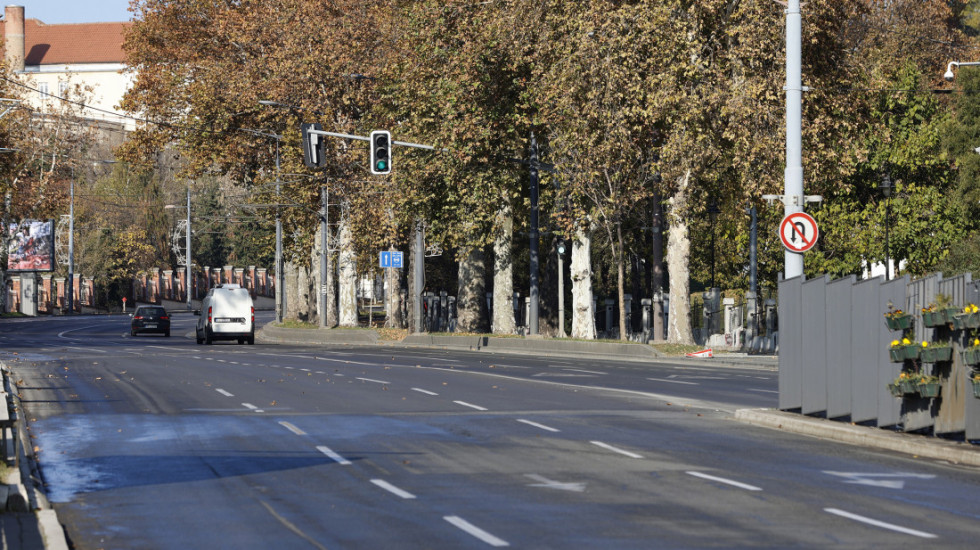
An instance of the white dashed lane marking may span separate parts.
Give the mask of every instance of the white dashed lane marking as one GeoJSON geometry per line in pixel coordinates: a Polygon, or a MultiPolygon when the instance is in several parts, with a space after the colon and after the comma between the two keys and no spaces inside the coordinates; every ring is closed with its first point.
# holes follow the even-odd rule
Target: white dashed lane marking
{"type": "Polygon", "coordinates": [[[456,404],[467,407],[472,408],[476,410],[482,411],[486,411],[489,409],[476,405],[472,404],[462,401],[454,401],[456,404]]]}
{"type": "Polygon", "coordinates": [[[351,463],[343,457],[329,448],[325,446],[316,446],[317,450],[328,457],[332,459],[336,462],[341,465],[350,465],[351,463]]]}
{"type": "Polygon", "coordinates": [[[458,516],[444,516],[444,520],[467,533],[488,544],[494,547],[509,547],[509,543],[479,528],[458,516]]]}
{"type": "Polygon", "coordinates": [[[599,441],[591,441],[592,444],[600,447],[623,455],[632,458],[639,459],[644,457],[638,454],[627,451],[599,441]]]}
{"type": "Polygon", "coordinates": [[[751,491],[762,491],[761,488],[747,484],[724,478],[715,476],[693,471],[688,471],[687,474],[696,477],[729,485],[751,491]]]}
{"type": "Polygon", "coordinates": [[[517,421],[540,429],[556,433],[560,431],[560,430],[539,423],[524,419],[517,419],[517,421]]]}
{"type": "Polygon", "coordinates": [[[416,496],[393,485],[386,481],[379,479],[372,479],[371,482],[377,486],[403,499],[415,499],[416,496]]]}

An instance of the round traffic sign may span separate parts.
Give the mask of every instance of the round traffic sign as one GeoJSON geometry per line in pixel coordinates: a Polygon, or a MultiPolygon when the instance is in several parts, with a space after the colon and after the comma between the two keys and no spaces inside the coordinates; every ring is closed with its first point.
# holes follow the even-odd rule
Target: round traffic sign
{"type": "Polygon", "coordinates": [[[816,244],[819,234],[818,226],[813,217],[803,212],[792,213],[784,217],[781,223],[779,232],[782,243],[791,252],[801,253],[809,250],[816,244]]]}

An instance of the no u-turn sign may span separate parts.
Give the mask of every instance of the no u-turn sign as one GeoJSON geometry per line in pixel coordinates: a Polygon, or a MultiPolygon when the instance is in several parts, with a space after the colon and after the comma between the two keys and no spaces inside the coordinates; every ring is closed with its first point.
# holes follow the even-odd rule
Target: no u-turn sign
{"type": "Polygon", "coordinates": [[[819,234],[817,223],[812,216],[802,212],[792,213],[784,217],[780,225],[780,237],[782,242],[786,249],[792,252],[801,253],[809,250],[816,244],[819,234]]]}

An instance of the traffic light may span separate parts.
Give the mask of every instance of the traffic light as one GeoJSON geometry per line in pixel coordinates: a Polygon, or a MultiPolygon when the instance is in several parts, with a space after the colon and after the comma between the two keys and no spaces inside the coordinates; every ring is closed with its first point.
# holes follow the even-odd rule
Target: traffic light
{"type": "Polygon", "coordinates": [[[559,238],[557,242],[557,253],[561,256],[565,255],[566,249],[566,244],[564,238],[559,238]]]}
{"type": "Polygon", "coordinates": [[[370,140],[370,157],[371,173],[384,175],[391,173],[391,145],[390,132],[382,130],[371,131],[370,140]]]}
{"type": "Polygon", "coordinates": [[[325,166],[325,142],[322,136],[309,133],[310,130],[322,131],[322,125],[318,123],[301,124],[304,162],[307,167],[312,168],[320,168],[325,166]]]}

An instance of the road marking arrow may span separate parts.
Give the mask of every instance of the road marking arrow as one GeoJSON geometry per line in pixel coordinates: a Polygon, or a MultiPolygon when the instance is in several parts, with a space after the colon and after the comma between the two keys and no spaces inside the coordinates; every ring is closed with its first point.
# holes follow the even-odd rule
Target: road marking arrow
{"type": "Polygon", "coordinates": [[[586,482],[572,482],[568,483],[551,480],[543,476],[536,474],[527,474],[524,476],[539,482],[534,484],[528,484],[532,487],[538,487],[575,492],[584,492],[586,487],[586,482]]]}
{"type": "Polygon", "coordinates": [[[904,478],[911,479],[934,479],[936,475],[907,473],[864,473],[846,472],[824,471],[826,474],[845,478],[845,483],[857,484],[894,489],[903,489],[905,484],[904,478]]]}

